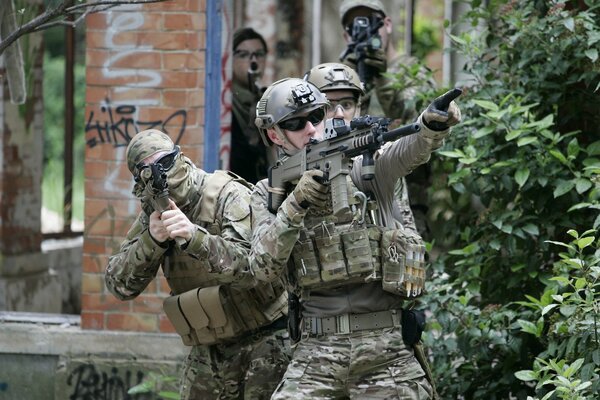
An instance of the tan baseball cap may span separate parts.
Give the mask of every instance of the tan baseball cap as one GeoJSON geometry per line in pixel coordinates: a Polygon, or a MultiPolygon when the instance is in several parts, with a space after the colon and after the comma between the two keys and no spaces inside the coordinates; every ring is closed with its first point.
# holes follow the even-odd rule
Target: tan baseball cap
{"type": "Polygon", "coordinates": [[[346,14],[352,9],[359,7],[365,7],[381,13],[385,16],[387,16],[383,3],[379,0],[344,0],[340,5],[339,11],[341,24],[346,26],[345,20],[346,14]]]}

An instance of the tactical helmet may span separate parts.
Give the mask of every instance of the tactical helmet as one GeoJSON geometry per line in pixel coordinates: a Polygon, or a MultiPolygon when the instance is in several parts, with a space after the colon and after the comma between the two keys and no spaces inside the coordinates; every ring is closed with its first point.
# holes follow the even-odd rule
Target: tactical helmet
{"type": "Polygon", "coordinates": [[[156,129],[149,129],[137,133],[132,139],[127,147],[126,152],[127,162],[128,168],[132,174],[135,174],[136,166],[145,159],[150,156],[162,151],[172,151],[175,145],[168,135],[156,129]]]}
{"type": "Polygon", "coordinates": [[[300,113],[309,112],[318,108],[328,105],[327,97],[322,93],[311,83],[298,78],[286,78],[275,82],[268,87],[257,104],[255,124],[259,130],[264,143],[268,146],[272,144],[266,133],[267,129],[273,128],[279,123],[300,113]]]}
{"type": "Polygon", "coordinates": [[[352,9],[359,7],[365,7],[381,13],[383,16],[387,16],[383,3],[379,0],[344,0],[340,5],[339,10],[340,20],[343,26],[347,25],[347,21],[345,21],[346,14],[352,9]]]}
{"type": "Polygon", "coordinates": [[[346,65],[339,63],[323,63],[314,67],[305,74],[304,79],[317,87],[320,91],[325,92],[332,90],[341,90],[343,89],[350,90],[357,93],[357,98],[365,94],[362,83],[356,71],[346,65]]]}

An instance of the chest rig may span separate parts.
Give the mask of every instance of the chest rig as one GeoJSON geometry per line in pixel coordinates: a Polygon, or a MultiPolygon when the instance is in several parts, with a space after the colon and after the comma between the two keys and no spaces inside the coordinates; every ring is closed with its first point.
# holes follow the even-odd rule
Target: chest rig
{"type": "MultiPolygon", "coordinates": [[[[224,342],[250,332],[257,332],[285,315],[287,306],[287,295],[285,283],[282,279],[271,283],[260,283],[249,289],[239,289],[218,283],[215,275],[203,272],[204,268],[197,267],[189,269],[171,268],[165,274],[170,286],[179,294],[166,298],[162,307],[186,346],[207,345],[224,342]]],[[[190,210],[186,212],[191,221],[206,229],[212,235],[221,235],[221,219],[218,212],[218,202],[226,186],[234,181],[249,185],[234,174],[226,171],[216,171],[207,177],[202,188],[202,195],[196,203],[192,204],[190,210]]],[[[169,263],[169,257],[185,260],[189,264],[206,262],[201,260],[195,260],[180,250],[165,259],[164,263],[169,263]]]]}
{"type": "Polygon", "coordinates": [[[364,282],[381,281],[383,289],[407,299],[413,299],[423,294],[425,279],[425,247],[421,238],[409,230],[403,229],[390,229],[382,226],[379,222],[377,202],[358,190],[349,176],[347,179],[349,212],[334,218],[330,204],[326,209],[315,212],[309,209],[305,219],[305,228],[301,230],[299,238],[293,249],[291,259],[291,279],[300,290],[308,291],[364,282]]]}

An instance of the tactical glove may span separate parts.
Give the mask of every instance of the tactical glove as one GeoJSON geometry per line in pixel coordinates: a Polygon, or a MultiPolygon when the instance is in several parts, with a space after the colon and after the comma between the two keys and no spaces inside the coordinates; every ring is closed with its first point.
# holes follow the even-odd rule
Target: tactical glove
{"type": "Polygon", "coordinates": [[[313,169],[304,172],[294,190],[293,189],[293,194],[298,204],[305,209],[313,206],[319,208],[323,208],[326,206],[329,195],[329,185],[322,183],[324,180],[324,171],[313,169]]]}
{"type": "Polygon", "coordinates": [[[375,72],[377,76],[387,71],[387,60],[385,52],[382,48],[368,52],[366,52],[364,61],[367,66],[371,67],[371,71],[375,72]]]}
{"type": "Polygon", "coordinates": [[[461,89],[456,88],[447,92],[443,95],[437,98],[428,106],[423,115],[423,121],[428,128],[435,131],[443,131],[457,124],[461,121],[461,113],[459,108],[453,100],[462,93],[461,89]]]}

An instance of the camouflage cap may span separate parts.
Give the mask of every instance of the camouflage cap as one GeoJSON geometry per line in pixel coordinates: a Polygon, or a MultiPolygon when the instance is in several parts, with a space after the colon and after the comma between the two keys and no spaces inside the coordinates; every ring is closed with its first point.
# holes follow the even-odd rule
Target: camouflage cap
{"type": "Polygon", "coordinates": [[[168,135],[156,129],[149,129],[137,133],[130,142],[126,151],[127,162],[128,168],[133,175],[134,173],[136,165],[146,158],[161,151],[171,151],[174,147],[174,143],[168,135]]]}
{"type": "Polygon", "coordinates": [[[359,7],[365,7],[381,13],[385,16],[387,16],[387,12],[386,12],[382,2],[379,0],[343,0],[339,8],[340,22],[341,20],[342,25],[345,25],[345,17],[348,12],[352,9],[359,7]]]}

